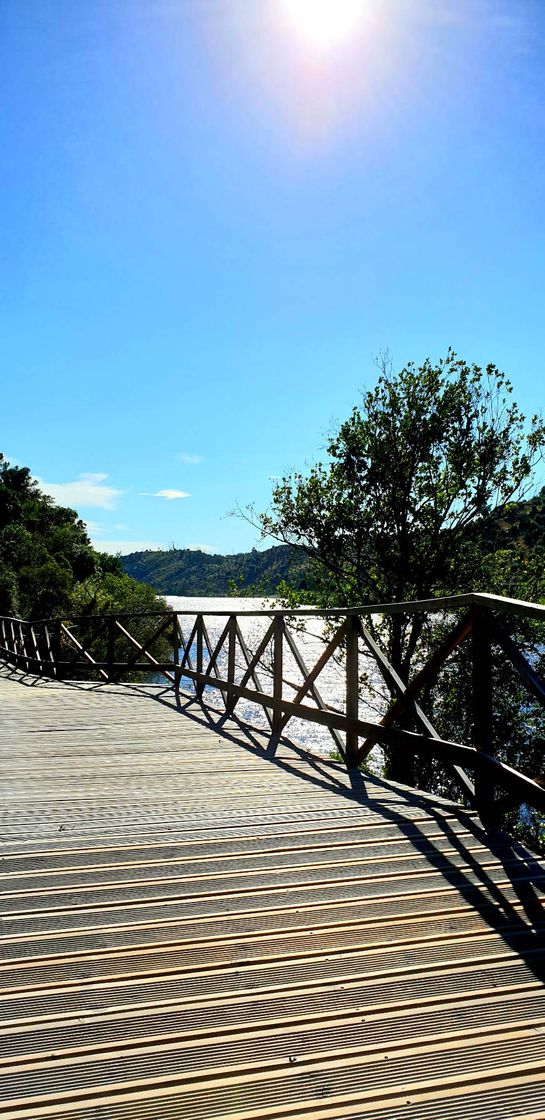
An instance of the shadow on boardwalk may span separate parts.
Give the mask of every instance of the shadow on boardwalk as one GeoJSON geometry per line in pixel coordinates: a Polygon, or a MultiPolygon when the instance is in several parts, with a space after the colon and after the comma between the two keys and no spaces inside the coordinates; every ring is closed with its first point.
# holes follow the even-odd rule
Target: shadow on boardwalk
{"type": "MultiPolygon", "coordinates": [[[[386,823],[394,824],[399,833],[442,879],[458,891],[460,895],[526,964],[540,981],[545,980],[545,864],[524,847],[499,830],[485,830],[476,815],[453,803],[436,799],[431,794],[398,786],[393,783],[355,771],[347,773],[343,765],[313,753],[285,736],[277,742],[267,733],[236,717],[202,704],[194,698],[176,703],[172,690],[136,684],[113,687],[125,693],[133,691],[201,726],[212,730],[230,743],[266,761],[274,771],[290,775],[313,789],[335,794],[341,803],[369,808],[386,823]],[[448,843],[448,851],[437,850],[417,821],[406,819],[398,810],[400,794],[407,806],[423,809],[448,843]],[[477,842],[488,848],[495,865],[495,876],[473,854],[445,814],[446,808],[477,842]],[[451,857],[456,857],[464,864],[455,863],[451,857]]],[[[4,668],[0,674],[30,688],[59,688],[55,683],[4,668]]],[[[95,692],[110,687],[99,683],[62,682],[62,688],[95,692]]]]}
{"type": "MultiPolygon", "coordinates": [[[[545,863],[500,829],[485,830],[476,815],[453,803],[436,799],[423,791],[414,790],[353,770],[347,773],[344,766],[313,753],[285,736],[278,741],[233,715],[211,709],[192,699],[179,705],[179,711],[196,722],[212,728],[231,742],[266,759],[272,767],[295,776],[301,781],[362,806],[370,806],[386,822],[395,824],[399,832],[430,865],[443,876],[480,915],[525,962],[539,980],[545,981],[545,863]],[[453,862],[450,867],[448,853],[433,849],[429,839],[416,822],[405,820],[393,806],[391,795],[395,790],[396,796],[401,792],[406,803],[415,807],[424,807],[450,845],[450,851],[465,861],[466,871],[453,862]],[[501,878],[514,895],[516,902],[507,898],[504,887],[497,883],[473,855],[440,809],[448,806],[475,840],[487,847],[503,872],[501,878]],[[304,769],[293,764],[290,755],[306,764],[304,769]],[[285,748],[286,753],[279,754],[279,747],[285,748]]],[[[172,692],[167,691],[154,697],[157,701],[173,708],[172,692]]]]}

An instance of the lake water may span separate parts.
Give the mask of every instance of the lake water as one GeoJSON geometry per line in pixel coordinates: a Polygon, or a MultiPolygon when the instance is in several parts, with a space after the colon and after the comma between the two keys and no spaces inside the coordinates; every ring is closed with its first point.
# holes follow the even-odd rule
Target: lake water
{"type": "MultiPolygon", "coordinates": [[[[233,613],[271,610],[271,600],[260,598],[226,598],[165,596],[170,608],[178,612],[184,636],[188,638],[196,613],[203,613],[212,649],[220,637],[226,622],[226,617],[214,617],[211,611],[228,611],[233,613]]],[[[306,666],[310,671],[324,650],[324,621],[317,617],[298,620],[297,628],[291,631],[306,666]]],[[[335,745],[328,728],[300,719],[292,719],[285,730],[289,737],[324,754],[330,754],[335,745]]],[[[344,667],[331,658],[320,674],[316,682],[324,703],[337,709],[344,710],[344,667]]],[[[384,711],[380,675],[373,661],[361,661],[370,676],[369,698],[360,700],[360,718],[374,720],[384,711]]],[[[264,617],[239,617],[239,626],[251,654],[255,651],[271,620],[264,617]]],[[[290,700],[303,679],[293,657],[287,650],[284,642],[284,696],[290,700]]],[[[261,727],[268,727],[264,712],[260,707],[241,698],[236,709],[239,717],[261,727]]],[[[264,667],[260,665],[258,673],[264,691],[271,692],[271,673],[267,672],[268,654],[266,650],[264,667]]],[[[237,648],[237,680],[241,677],[247,665],[237,648]]],[[[218,664],[222,678],[226,676],[226,653],[222,651],[218,664]]],[[[211,690],[211,696],[221,700],[217,690],[211,690]]],[[[307,696],[303,702],[313,704],[307,696]]]]}

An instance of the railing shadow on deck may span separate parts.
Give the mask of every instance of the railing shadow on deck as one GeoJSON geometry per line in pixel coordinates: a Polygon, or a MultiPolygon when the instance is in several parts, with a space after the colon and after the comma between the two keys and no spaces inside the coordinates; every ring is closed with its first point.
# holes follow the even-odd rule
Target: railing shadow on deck
{"type": "MultiPolygon", "coordinates": [[[[399,786],[392,782],[354,770],[349,771],[347,784],[345,767],[314,753],[286,736],[273,743],[275,749],[271,751],[271,735],[236,717],[229,717],[236,727],[226,726],[225,714],[220,710],[198,705],[192,697],[179,710],[196,723],[216,731],[232,743],[266,760],[273,768],[289,774],[323,792],[333,792],[350,804],[371,808],[383,822],[394,824],[398,831],[443,879],[458,890],[463,898],[524,962],[540,981],[545,981],[545,864],[521,844],[515,842],[504,832],[496,828],[486,829],[475,813],[445,799],[438,803],[432,794],[399,786]],[[475,841],[488,847],[501,868],[507,888],[513,892],[517,901],[510,901],[502,888],[472,854],[443,813],[449,810],[462,823],[475,841]],[[451,863],[444,851],[434,850],[433,843],[414,821],[406,821],[399,813],[399,795],[408,806],[424,809],[441,831],[442,835],[466,866],[451,863]],[[306,765],[304,769],[295,765],[289,756],[277,754],[280,745],[306,765]]],[[[172,709],[174,705],[171,692],[153,695],[154,700],[172,709]]]]}
{"type": "MultiPolygon", "coordinates": [[[[325,792],[334,792],[350,803],[372,808],[384,821],[395,824],[398,830],[443,878],[457,888],[465,899],[502,938],[523,957],[539,979],[545,979],[545,864],[523,846],[498,829],[485,829],[475,814],[454,803],[442,799],[439,806],[433,794],[398,786],[376,776],[365,775],[356,770],[349,771],[350,785],[346,785],[346,771],[342,764],[333,762],[286,737],[278,739],[233,715],[228,718],[235,727],[227,727],[225,713],[220,709],[197,705],[193,697],[177,708],[195,722],[212,729],[229,741],[265,759],[274,767],[325,792]],[[457,831],[451,827],[441,808],[451,811],[477,842],[487,846],[502,868],[507,882],[518,900],[518,904],[509,901],[502,890],[461,841],[457,831]],[[442,834],[466,865],[465,869],[455,864],[448,868],[448,857],[442,851],[434,851],[433,844],[414,822],[405,821],[400,815],[398,798],[400,793],[407,805],[424,808],[441,830],[442,834]],[[306,766],[295,766],[288,755],[277,755],[280,745],[306,766]],[[398,808],[389,806],[389,793],[398,808]],[[467,871],[472,872],[477,882],[468,878],[467,871]],[[383,791],[383,796],[377,796],[377,790],[383,791]]],[[[155,693],[153,700],[174,707],[171,690],[163,694],[155,693]]]]}
{"type": "MultiPolygon", "coordinates": [[[[113,688],[116,696],[132,692],[187,718],[199,726],[214,730],[225,740],[262,759],[275,771],[287,774],[321,792],[334,793],[347,807],[360,806],[370,809],[382,822],[394,824],[397,831],[440,877],[439,884],[430,884],[430,894],[440,893],[446,883],[456,889],[463,899],[527,966],[539,981],[545,981],[545,865],[523,846],[498,829],[485,829],[474,811],[426,792],[410,788],[352,769],[347,772],[344,766],[315,753],[285,735],[278,738],[233,714],[226,720],[224,712],[192,697],[182,703],[170,689],[152,688],[132,682],[113,688]],[[434,822],[460,863],[451,862],[448,853],[433,847],[437,836],[430,838],[414,819],[405,819],[399,811],[399,796],[408,807],[421,810],[434,822]],[[468,848],[446,814],[463,825],[474,841],[488,847],[500,873],[500,882],[496,881],[468,848]],[[515,896],[514,901],[507,897],[506,890],[515,896]]],[[[44,686],[44,680],[4,666],[2,674],[27,687],[44,686]]],[[[104,689],[102,684],[76,681],[62,683],[63,688],[89,692],[104,689]]],[[[431,923],[441,912],[430,908],[429,916],[431,923]]],[[[354,866],[354,879],[359,878],[357,862],[354,866]]],[[[339,839],[344,826],[339,822],[339,839]]]]}
{"type": "MultiPolygon", "coordinates": [[[[30,687],[50,676],[73,689],[98,690],[124,676],[153,671],[167,679],[167,688],[152,690],[153,699],[201,724],[213,727],[222,737],[265,758],[271,766],[356,805],[372,805],[384,821],[391,821],[434,870],[455,887],[510,946],[515,946],[541,980],[544,971],[533,950],[543,929],[544,912],[539,891],[545,891],[545,871],[534,856],[495,827],[498,805],[527,803],[545,812],[545,792],[540,781],[514,770],[495,758],[492,732],[493,710],[493,645],[512,664],[539,705],[545,707],[545,683],[538,677],[529,658],[512,642],[500,619],[506,612],[545,622],[545,607],[481,594],[473,594],[417,603],[401,603],[318,613],[314,611],[211,612],[223,627],[219,639],[211,642],[203,613],[195,615],[184,632],[178,613],[31,622],[0,618],[0,657],[12,666],[11,672],[30,687]],[[432,795],[403,787],[405,803],[425,808],[465,866],[450,865],[445,854],[434,850],[424,832],[395,812],[395,786],[377,777],[367,777],[358,768],[376,743],[433,758],[449,769],[470,808],[452,807],[474,838],[488,846],[518,902],[514,904],[466,847],[432,795]],[[427,662],[406,683],[393,668],[365,622],[366,617],[441,611],[456,622],[427,662]],[[447,660],[469,637],[473,670],[471,745],[443,740],[418,703],[423,689],[433,681],[447,660]],[[373,658],[393,699],[378,723],[360,718],[359,697],[361,658],[364,653],[373,658]],[[286,737],[286,727],[293,716],[329,729],[346,768],[321,758],[286,737]],[[323,617],[329,627],[322,654],[309,670],[288,623],[323,617]],[[326,704],[318,688],[318,676],[335,656],[346,684],[343,709],[326,704]],[[238,717],[236,708],[240,698],[260,706],[268,719],[268,732],[238,717]],[[249,650],[242,628],[242,618],[262,617],[265,630],[255,650],[249,650]],[[286,697],[286,657],[299,669],[300,680],[286,697]],[[181,681],[189,682],[194,691],[190,697],[181,691],[181,681]],[[222,699],[223,710],[210,703],[210,692],[222,699]],[[408,717],[418,729],[417,733],[403,728],[408,717]],[[261,682],[263,674],[271,681],[268,691],[261,682]],[[478,810],[486,827],[473,815],[478,810]]],[[[128,681],[123,688],[144,691],[136,682],[128,681]]]]}

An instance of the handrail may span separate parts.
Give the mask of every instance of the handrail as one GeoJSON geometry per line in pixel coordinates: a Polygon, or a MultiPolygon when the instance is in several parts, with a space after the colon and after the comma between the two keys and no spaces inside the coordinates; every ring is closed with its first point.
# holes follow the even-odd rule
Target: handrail
{"type": "Polygon", "coordinates": [[[520,615],[545,622],[545,606],[479,592],[424,600],[323,610],[315,609],[231,611],[227,610],[126,612],[34,620],[0,617],[0,660],[26,673],[59,679],[89,677],[105,682],[119,681],[125,675],[155,672],[164,676],[178,700],[182,694],[208,706],[210,690],[220,694],[227,714],[232,715],[241,699],[262,707],[277,740],[293,717],[327,727],[348,768],[360,765],[375,742],[407,753],[423,752],[447,767],[468,800],[490,821],[507,798],[493,799],[496,786],[507,792],[514,802],[524,802],[545,813],[545,781],[516,771],[495,757],[493,737],[493,694],[492,647],[500,649],[538,704],[545,708],[545,683],[495,617],[495,613],[520,615]],[[471,702],[472,738],[471,745],[444,740],[420,706],[423,689],[433,683],[453,651],[468,640],[471,647],[473,689],[471,702]],[[373,616],[432,614],[441,611],[449,618],[456,613],[450,632],[408,683],[402,680],[364,621],[373,616]],[[363,653],[372,657],[393,699],[378,724],[361,718],[359,707],[360,666],[363,653]],[[322,653],[314,665],[308,666],[288,623],[303,619],[323,619],[330,624],[322,653]],[[317,684],[321,671],[335,659],[344,675],[344,703],[342,709],[326,704],[317,684]],[[240,625],[242,619],[264,619],[268,623],[254,651],[249,649],[240,625]],[[204,618],[227,619],[211,640],[204,618]],[[286,679],[286,663],[294,666],[301,679],[294,683],[286,679]],[[409,714],[417,731],[408,731],[402,724],[409,714]],[[191,627],[184,632],[184,619],[191,618],[191,627]],[[263,686],[257,671],[268,679],[263,686]]]}
{"type": "MultiPolygon", "coordinates": [[[[252,617],[271,616],[322,618],[343,618],[355,616],[431,613],[460,609],[464,607],[477,606],[492,608],[508,613],[515,613],[545,619],[545,605],[484,592],[471,592],[450,596],[439,596],[428,599],[366,604],[340,608],[264,608],[257,610],[233,610],[207,608],[203,613],[211,617],[252,617]]],[[[94,618],[135,618],[134,612],[112,612],[99,615],[83,614],[69,616],[73,622],[82,622],[94,618]]],[[[52,624],[59,620],[56,616],[26,620],[13,616],[3,616],[5,620],[26,624],[45,623],[52,624]]],[[[164,611],[138,612],[138,618],[164,617],[164,611]]],[[[199,612],[180,610],[176,613],[187,615],[199,612]]]]}

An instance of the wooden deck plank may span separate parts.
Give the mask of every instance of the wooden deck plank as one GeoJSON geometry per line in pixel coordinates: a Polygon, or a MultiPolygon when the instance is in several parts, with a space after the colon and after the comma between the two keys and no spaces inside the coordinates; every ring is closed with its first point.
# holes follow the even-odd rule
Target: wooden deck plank
{"type": "Polygon", "coordinates": [[[180,713],[160,688],[32,683],[7,672],[0,676],[1,773],[0,878],[0,1098],[3,1117],[87,1120],[283,1120],[326,1119],[443,1120],[451,1117],[545,1117],[545,1079],[542,1068],[545,1037],[545,865],[506,837],[486,834],[476,816],[444,801],[379,780],[349,777],[341,767],[286,741],[272,754],[265,733],[246,731],[236,720],[218,724],[194,705],[180,713]]]}

